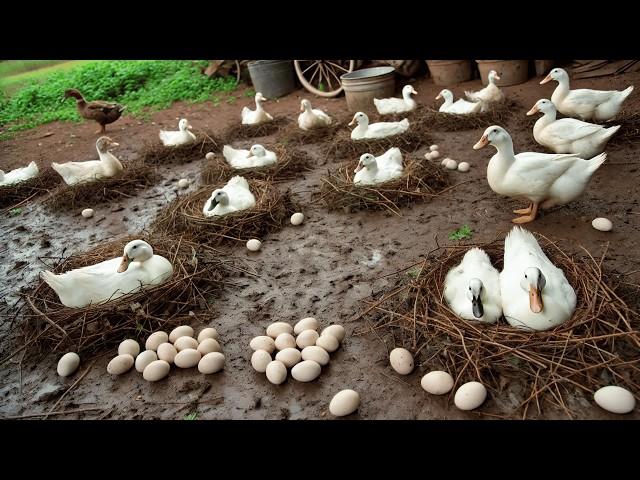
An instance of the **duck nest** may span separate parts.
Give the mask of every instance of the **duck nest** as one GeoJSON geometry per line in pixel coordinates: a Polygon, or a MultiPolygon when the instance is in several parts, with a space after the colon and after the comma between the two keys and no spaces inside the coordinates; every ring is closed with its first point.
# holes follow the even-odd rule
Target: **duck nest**
{"type": "Polygon", "coordinates": [[[187,163],[196,160],[202,159],[206,153],[215,149],[220,150],[225,142],[210,132],[196,132],[197,137],[195,141],[186,145],[174,146],[165,146],[160,142],[149,143],[144,146],[140,155],[146,165],[159,165],[171,163],[187,163]]]}
{"type": "Polygon", "coordinates": [[[237,268],[232,260],[223,256],[216,251],[191,242],[181,237],[150,235],[136,235],[103,244],[88,252],[61,259],[50,269],[55,273],[60,273],[122,256],[123,248],[129,241],[140,238],[148,242],[153,248],[155,253],[170,260],[174,269],[173,275],[167,282],[143,291],[134,292],[102,304],[92,305],[82,308],[72,308],[62,305],[56,293],[43,280],[39,281],[31,293],[24,295],[24,321],[22,325],[22,347],[31,349],[36,346],[47,351],[71,350],[79,353],[84,352],[101,353],[126,338],[134,338],[140,341],[159,328],[165,330],[182,323],[192,320],[188,311],[193,311],[201,318],[211,316],[210,299],[220,291],[221,284],[230,271],[237,268]]]}
{"type": "Polygon", "coordinates": [[[399,148],[404,154],[412,153],[425,146],[432,144],[431,138],[416,124],[410,123],[409,130],[402,134],[378,139],[365,139],[355,140],[351,139],[351,132],[348,130],[340,130],[334,136],[326,145],[323,152],[325,159],[330,159],[333,161],[341,161],[347,158],[358,158],[365,153],[370,153],[374,155],[380,155],[389,149],[395,147],[399,148]]]}
{"type": "Polygon", "coordinates": [[[302,176],[304,171],[311,171],[311,158],[307,152],[299,148],[294,147],[276,146],[273,150],[276,154],[278,160],[276,164],[262,167],[237,169],[231,167],[223,156],[210,153],[207,154],[208,161],[201,174],[201,179],[204,184],[214,184],[227,180],[235,175],[240,175],[248,179],[253,179],[281,181],[294,179],[302,176]]]}
{"type": "Polygon", "coordinates": [[[228,127],[224,130],[223,137],[226,143],[229,143],[238,140],[245,140],[257,137],[262,137],[271,135],[276,133],[283,127],[291,123],[293,121],[286,117],[276,117],[271,121],[255,125],[234,124],[228,127]]]}
{"type": "Polygon", "coordinates": [[[123,162],[123,171],[114,177],[104,178],[95,181],[73,185],[64,184],[51,192],[44,204],[55,210],[71,210],[84,207],[91,207],[102,202],[107,202],[124,197],[134,197],[138,192],[155,184],[160,178],[155,166],[146,164],[143,160],[139,159],[131,162],[123,162]]]}
{"type": "Polygon", "coordinates": [[[458,131],[480,129],[485,129],[492,125],[503,125],[517,112],[522,112],[522,106],[513,100],[505,100],[501,102],[495,102],[490,104],[490,109],[485,112],[469,114],[454,114],[441,112],[436,108],[428,106],[418,106],[413,116],[414,122],[424,131],[458,131]]]}
{"type": "Polygon", "coordinates": [[[640,143],[640,112],[622,112],[618,117],[602,126],[608,127],[616,125],[620,125],[621,127],[611,138],[606,146],[633,145],[640,143]]]}
{"type": "Polygon", "coordinates": [[[214,246],[226,243],[245,242],[253,238],[263,239],[269,232],[280,229],[289,219],[290,215],[295,212],[296,208],[290,197],[289,191],[282,193],[270,182],[262,180],[250,179],[249,183],[250,189],[256,200],[256,204],[251,208],[221,216],[206,217],[202,212],[204,206],[214,190],[223,187],[224,183],[205,186],[189,195],[177,198],[163,211],[152,225],[153,232],[158,234],[173,232],[184,233],[195,241],[214,246]]]}
{"type": "Polygon", "coordinates": [[[311,130],[304,130],[300,128],[297,121],[289,123],[283,130],[278,137],[279,141],[286,145],[298,145],[298,146],[331,141],[336,134],[342,130],[348,130],[347,126],[352,117],[339,116],[341,117],[334,116],[332,124],[328,126],[324,127],[315,128],[311,130]]]}
{"type": "Polygon", "coordinates": [[[433,165],[421,159],[411,159],[406,161],[402,176],[396,179],[384,183],[372,185],[357,185],[353,183],[354,172],[357,162],[351,162],[343,164],[335,171],[329,171],[327,176],[322,177],[321,194],[320,200],[330,209],[337,209],[341,208],[348,212],[356,210],[371,209],[386,209],[395,214],[400,214],[400,206],[418,200],[425,200],[439,195],[448,182],[440,169],[433,165]]]}
{"type": "Polygon", "coordinates": [[[42,194],[50,192],[56,185],[62,181],[61,177],[51,168],[47,168],[36,177],[27,180],[13,185],[0,186],[0,208],[8,211],[12,209],[17,208],[26,203],[30,200],[42,194]]]}
{"type": "Polygon", "coordinates": [[[577,308],[569,321],[549,331],[529,331],[512,327],[502,318],[495,324],[487,324],[460,319],[450,310],[443,298],[443,288],[446,275],[472,246],[477,246],[487,251],[498,271],[503,267],[504,242],[500,239],[484,245],[464,245],[440,247],[430,253],[424,261],[406,269],[407,275],[400,279],[392,290],[365,301],[366,306],[358,318],[365,318],[367,325],[358,334],[373,332],[387,336],[393,346],[401,346],[411,351],[425,371],[442,370],[449,372],[456,381],[450,397],[458,386],[467,381],[479,381],[487,387],[495,401],[486,402],[480,413],[497,416],[507,410],[509,417],[518,415],[525,419],[535,408],[540,415],[546,402],[573,419],[576,414],[571,407],[580,408],[598,388],[611,384],[624,386],[637,395],[640,390],[640,360],[637,353],[640,346],[640,317],[638,310],[640,286],[624,282],[621,275],[606,271],[603,267],[606,250],[600,258],[594,258],[585,248],[581,255],[571,255],[558,244],[539,235],[541,247],[555,265],[562,269],[577,295],[577,308]],[[512,404],[502,401],[501,397],[511,397],[512,404]]]}

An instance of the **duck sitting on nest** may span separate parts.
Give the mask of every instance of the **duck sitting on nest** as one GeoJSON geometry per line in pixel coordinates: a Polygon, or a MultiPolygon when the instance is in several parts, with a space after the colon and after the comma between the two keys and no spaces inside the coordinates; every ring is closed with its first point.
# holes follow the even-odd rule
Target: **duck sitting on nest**
{"type": "Polygon", "coordinates": [[[357,112],[348,126],[351,126],[357,123],[357,126],[351,131],[351,139],[355,140],[368,139],[383,138],[404,133],[410,128],[409,120],[406,118],[398,122],[379,122],[370,124],[368,116],[363,112],[357,112]]]}
{"type": "Polygon", "coordinates": [[[273,119],[272,115],[265,111],[262,106],[262,103],[269,100],[263,96],[261,92],[256,92],[254,100],[255,100],[256,110],[252,110],[246,106],[241,110],[242,125],[254,125],[272,121],[273,119]]]}
{"type": "Polygon", "coordinates": [[[188,144],[194,142],[196,139],[196,135],[189,131],[192,127],[185,118],[179,121],[179,131],[170,131],[160,130],[159,136],[164,146],[178,146],[188,144]]]}
{"type": "Polygon", "coordinates": [[[100,125],[100,129],[94,133],[104,134],[106,130],[105,126],[118,120],[121,116],[126,107],[116,103],[111,103],[98,100],[87,102],[78,89],[67,89],[64,94],[64,101],[68,98],[75,98],[78,111],[81,116],[88,120],[94,120],[100,125]]]}
{"type": "Polygon", "coordinates": [[[25,181],[35,177],[39,174],[39,170],[37,164],[33,161],[26,167],[18,168],[11,171],[7,173],[0,169],[0,186],[9,186],[17,184],[25,181]]]}
{"type": "Polygon", "coordinates": [[[52,162],[52,167],[57,173],[61,175],[66,184],[72,185],[100,180],[101,178],[113,177],[123,171],[123,166],[116,156],[107,150],[112,147],[120,145],[108,137],[102,136],[96,142],[96,148],[100,159],[81,162],[68,162],[60,164],[52,162]]]}

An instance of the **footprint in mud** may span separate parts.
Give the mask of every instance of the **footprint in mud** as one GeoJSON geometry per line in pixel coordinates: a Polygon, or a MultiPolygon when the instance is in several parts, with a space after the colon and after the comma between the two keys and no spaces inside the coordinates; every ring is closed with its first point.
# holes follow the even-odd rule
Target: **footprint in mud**
{"type": "Polygon", "coordinates": [[[368,259],[364,261],[361,261],[360,264],[362,264],[370,268],[375,268],[375,267],[383,258],[383,256],[379,250],[374,250],[372,254],[371,258],[368,259]]]}

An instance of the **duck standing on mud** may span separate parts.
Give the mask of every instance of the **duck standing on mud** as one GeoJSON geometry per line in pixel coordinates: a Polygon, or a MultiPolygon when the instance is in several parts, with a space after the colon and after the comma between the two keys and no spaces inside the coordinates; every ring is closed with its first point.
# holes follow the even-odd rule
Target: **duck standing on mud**
{"type": "Polygon", "coordinates": [[[116,103],[111,103],[99,100],[88,102],[84,99],[83,95],[76,89],[67,89],[64,94],[63,101],[71,97],[75,98],[78,111],[83,118],[96,121],[100,125],[100,129],[94,133],[104,134],[106,130],[105,126],[118,120],[126,107],[116,103]]]}

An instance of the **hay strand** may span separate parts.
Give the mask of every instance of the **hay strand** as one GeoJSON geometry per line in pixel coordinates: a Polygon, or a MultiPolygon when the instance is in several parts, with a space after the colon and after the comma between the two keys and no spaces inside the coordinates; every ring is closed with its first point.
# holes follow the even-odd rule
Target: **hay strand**
{"type": "Polygon", "coordinates": [[[0,186],[0,208],[6,210],[19,207],[33,198],[51,191],[57,184],[62,182],[61,177],[51,168],[47,168],[36,177],[17,184],[5,186],[0,186]]]}
{"type": "Polygon", "coordinates": [[[508,99],[501,102],[497,102],[490,104],[490,108],[487,112],[468,114],[464,115],[439,112],[438,107],[434,107],[423,105],[418,107],[413,115],[417,126],[424,131],[458,131],[478,129],[485,129],[492,125],[503,125],[516,113],[522,111],[522,107],[516,102],[508,99]]]}
{"type": "Polygon", "coordinates": [[[159,165],[171,163],[186,163],[204,158],[205,154],[210,151],[222,149],[224,141],[211,132],[196,132],[197,137],[195,142],[184,145],[176,146],[164,146],[159,140],[155,142],[146,144],[142,149],[140,156],[145,164],[150,165],[159,165]]]}
{"type": "Polygon", "coordinates": [[[279,131],[282,127],[286,126],[292,122],[292,120],[286,117],[276,117],[271,121],[255,125],[249,125],[237,124],[229,126],[224,130],[223,137],[225,142],[228,143],[239,140],[244,140],[272,135],[279,131]]]}

